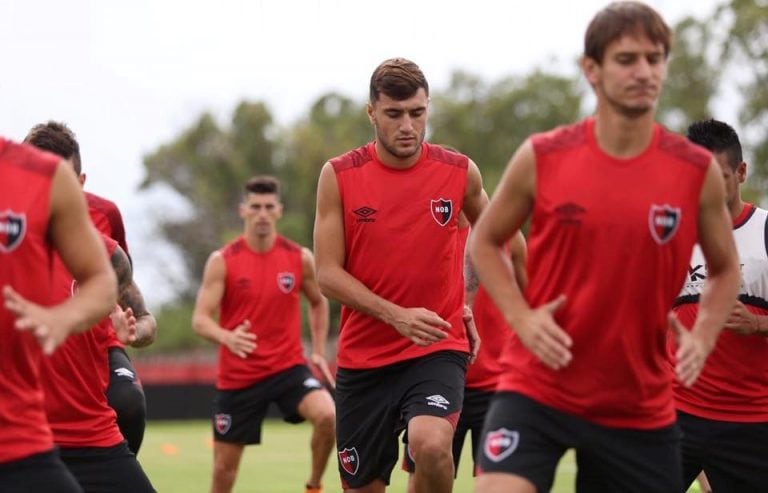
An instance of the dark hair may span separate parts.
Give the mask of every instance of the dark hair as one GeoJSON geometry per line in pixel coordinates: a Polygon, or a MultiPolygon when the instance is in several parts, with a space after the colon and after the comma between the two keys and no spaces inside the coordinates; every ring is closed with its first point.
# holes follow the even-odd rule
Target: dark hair
{"type": "Polygon", "coordinates": [[[36,147],[53,153],[72,162],[74,169],[78,176],[82,173],[82,166],[79,145],[73,131],[63,122],[50,121],[33,126],[23,141],[36,147]]]}
{"type": "Polygon", "coordinates": [[[729,166],[735,171],[743,159],[742,149],[738,135],[732,127],[724,122],[713,119],[696,121],[688,127],[687,134],[687,138],[691,141],[713,152],[720,153],[726,153],[729,166]]]}
{"type": "Polygon", "coordinates": [[[369,101],[372,103],[378,100],[381,93],[391,98],[400,101],[410,98],[422,87],[429,96],[429,86],[421,69],[412,61],[402,58],[393,58],[384,61],[375,69],[371,77],[370,84],[369,101]]]}
{"type": "Polygon", "coordinates": [[[245,194],[253,193],[254,194],[274,194],[280,197],[280,182],[275,177],[264,175],[256,176],[249,179],[244,186],[245,194]]]}
{"type": "Polygon", "coordinates": [[[661,43],[664,47],[665,58],[669,55],[672,42],[672,33],[669,27],[657,11],[643,3],[635,1],[618,1],[610,4],[597,13],[590,23],[585,34],[584,45],[584,55],[602,64],[605,52],[609,44],[628,34],[643,34],[654,43],[661,43]]]}

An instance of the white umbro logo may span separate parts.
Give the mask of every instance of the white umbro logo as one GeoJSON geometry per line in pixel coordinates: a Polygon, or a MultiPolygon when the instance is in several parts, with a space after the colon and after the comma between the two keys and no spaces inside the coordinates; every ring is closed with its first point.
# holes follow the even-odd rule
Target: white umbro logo
{"type": "Polygon", "coordinates": [[[442,396],[437,394],[425,398],[428,402],[428,405],[438,407],[442,409],[447,409],[447,405],[451,403],[442,396]]]}
{"type": "Polygon", "coordinates": [[[128,369],[123,367],[114,370],[114,373],[119,376],[134,379],[135,377],[134,373],[128,369]]]}

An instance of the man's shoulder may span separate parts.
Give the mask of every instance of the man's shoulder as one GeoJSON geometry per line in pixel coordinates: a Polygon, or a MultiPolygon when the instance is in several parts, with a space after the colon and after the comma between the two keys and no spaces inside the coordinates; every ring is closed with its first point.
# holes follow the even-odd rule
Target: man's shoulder
{"type": "Polygon", "coordinates": [[[329,160],[334,169],[337,173],[349,169],[359,167],[373,160],[370,150],[370,144],[366,144],[329,160]]]}
{"type": "Polygon", "coordinates": [[[95,209],[106,212],[109,211],[119,211],[117,205],[112,201],[106,198],[88,191],[83,191],[89,208],[95,209]]]}
{"type": "Polygon", "coordinates": [[[17,143],[0,137],[0,164],[15,168],[21,171],[49,176],[53,175],[61,158],[49,152],[38,149],[30,145],[17,143]]]}
{"type": "Polygon", "coordinates": [[[671,157],[684,161],[697,167],[706,169],[712,159],[710,151],[692,142],[683,136],[670,131],[660,125],[659,132],[660,132],[658,149],[671,157]]]}
{"type": "Polygon", "coordinates": [[[436,144],[427,143],[427,147],[428,159],[452,166],[455,166],[464,169],[468,168],[469,159],[467,156],[455,150],[436,144]]]}
{"type": "Polygon", "coordinates": [[[275,247],[276,248],[300,254],[302,250],[302,246],[299,244],[281,235],[278,235],[276,240],[275,247]]]}
{"type": "Polygon", "coordinates": [[[536,133],[531,136],[531,141],[537,155],[547,154],[553,152],[562,151],[588,144],[588,138],[587,129],[588,123],[586,119],[572,124],[558,126],[548,131],[536,133]]]}

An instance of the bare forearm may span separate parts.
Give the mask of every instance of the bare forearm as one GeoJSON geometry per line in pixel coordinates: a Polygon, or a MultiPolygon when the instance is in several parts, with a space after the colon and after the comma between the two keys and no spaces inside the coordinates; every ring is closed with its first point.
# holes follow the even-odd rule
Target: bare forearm
{"type": "Polygon", "coordinates": [[[322,293],[328,298],[334,299],[351,308],[371,316],[388,324],[393,324],[394,314],[398,306],[374,293],[358,280],[343,269],[339,268],[319,270],[318,280],[322,293]]]}
{"type": "Polygon", "coordinates": [[[312,341],[312,352],[320,355],[326,357],[326,345],[329,329],[329,303],[324,297],[322,301],[310,306],[309,319],[310,329],[312,341]]]}
{"type": "Polygon", "coordinates": [[[156,320],[153,315],[146,313],[145,314],[137,317],[136,326],[136,340],[130,345],[136,348],[145,347],[152,344],[155,340],[157,331],[157,325],[156,320]]]}
{"type": "Polygon", "coordinates": [[[737,296],[740,277],[738,269],[727,269],[717,273],[710,273],[701,296],[698,314],[692,330],[706,341],[712,347],[715,343],[718,335],[725,323],[734,306],[737,296]]]}
{"type": "Polygon", "coordinates": [[[80,284],[74,296],[52,309],[57,313],[57,317],[66,322],[72,332],[80,332],[88,330],[109,315],[117,300],[117,293],[115,289],[115,274],[110,270],[92,277],[80,284]]]}
{"type": "Polygon", "coordinates": [[[511,322],[514,315],[529,311],[530,307],[524,298],[516,279],[512,264],[508,257],[502,248],[485,242],[474,241],[472,244],[471,255],[478,277],[508,322],[511,322]]]}
{"type": "Polygon", "coordinates": [[[207,340],[216,344],[222,344],[227,331],[221,327],[212,317],[206,315],[194,314],[192,323],[195,333],[207,340]]]}

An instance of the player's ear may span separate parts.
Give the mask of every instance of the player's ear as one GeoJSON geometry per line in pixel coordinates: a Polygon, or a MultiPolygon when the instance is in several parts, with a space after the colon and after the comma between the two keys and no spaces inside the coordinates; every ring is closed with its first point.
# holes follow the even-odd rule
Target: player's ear
{"type": "Polygon", "coordinates": [[[369,102],[367,105],[367,113],[369,120],[371,124],[376,125],[376,121],[375,114],[374,105],[369,102]]]}
{"type": "Polygon", "coordinates": [[[593,88],[597,83],[599,79],[599,71],[600,67],[596,60],[590,57],[582,56],[580,60],[580,66],[585,77],[590,84],[593,88]]]}
{"type": "Polygon", "coordinates": [[[81,173],[78,177],[78,180],[81,186],[84,186],[87,177],[85,173],[81,173]]]}

